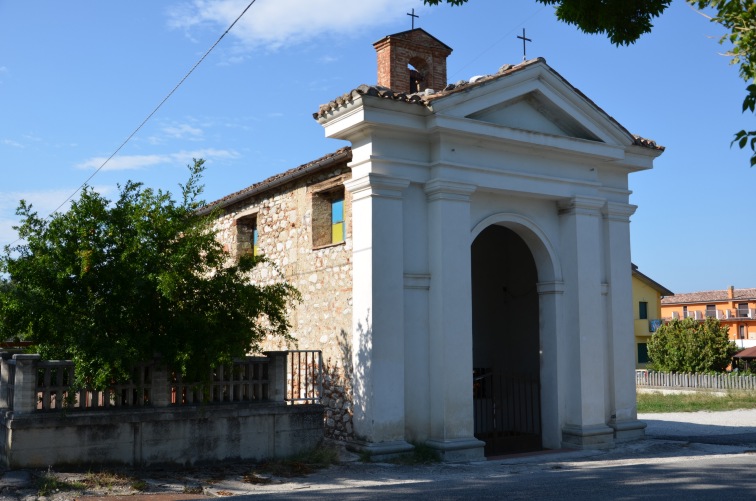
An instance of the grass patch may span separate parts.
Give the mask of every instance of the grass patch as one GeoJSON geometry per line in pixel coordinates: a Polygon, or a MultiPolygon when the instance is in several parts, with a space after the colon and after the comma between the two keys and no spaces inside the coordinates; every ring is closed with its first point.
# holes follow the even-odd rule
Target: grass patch
{"type": "Polygon", "coordinates": [[[146,490],[148,486],[146,482],[137,478],[120,473],[109,471],[101,471],[91,472],[81,475],[77,475],[75,480],[70,480],[62,479],[54,473],[52,469],[48,469],[48,471],[38,477],[36,485],[40,496],[48,496],[56,492],[78,490],[80,491],[93,489],[98,490],[129,489],[142,492],[146,490]]]}
{"type": "Polygon", "coordinates": [[[713,411],[722,411],[740,409],[756,409],[756,392],[728,392],[723,395],[718,395],[707,392],[699,392],[687,394],[665,394],[658,392],[651,393],[637,393],[637,404],[638,412],[645,413],[713,411]]]}
{"type": "Polygon", "coordinates": [[[48,470],[37,479],[36,485],[39,496],[47,496],[61,491],[82,490],[86,488],[85,484],[81,482],[71,482],[58,479],[56,475],[50,470],[48,470]]]}
{"type": "Polygon", "coordinates": [[[409,453],[401,455],[391,460],[391,463],[405,465],[417,465],[430,464],[440,462],[440,458],[438,451],[424,444],[417,443],[413,443],[414,449],[409,453]]]}
{"type": "Polygon", "coordinates": [[[284,459],[269,460],[259,464],[254,471],[244,476],[245,480],[251,483],[266,483],[266,478],[259,475],[260,472],[271,476],[282,477],[295,477],[304,476],[331,465],[338,464],[338,452],[335,448],[325,445],[321,445],[310,451],[284,459]]]}

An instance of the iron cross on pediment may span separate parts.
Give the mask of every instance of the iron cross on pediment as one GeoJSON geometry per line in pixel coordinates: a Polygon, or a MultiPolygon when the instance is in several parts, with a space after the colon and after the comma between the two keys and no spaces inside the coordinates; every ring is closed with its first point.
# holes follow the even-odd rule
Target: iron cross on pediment
{"type": "Polygon", "coordinates": [[[532,42],[532,40],[526,37],[525,33],[525,29],[523,27],[522,36],[517,36],[518,39],[522,39],[523,43],[523,61],[526,61],[526,42],[532,42]]]}
{"type": "Polygon", "coordinates": [[[407,13],[408,16],[411,16],[412,22],[412,28],[414,31],[415,18],[419,18],[420,16],[415,14],[414,9],[414,7],[411,12],[412,13],[407,13]]]}

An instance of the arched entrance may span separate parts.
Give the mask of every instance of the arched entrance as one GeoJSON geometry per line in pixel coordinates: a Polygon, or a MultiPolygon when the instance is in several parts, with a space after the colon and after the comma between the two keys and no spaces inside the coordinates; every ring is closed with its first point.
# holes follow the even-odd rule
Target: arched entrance
{"type": "Polygon", "coordinates": [[[487,456],[505,453],[540,449],[542,445],[541,434],[540,360],[538,274],[534,257],[525,241],[514,230],[498,225],[491,225],[478,234],[471,247],[472,309],[475,437],[486,443],[485,452],[487,456]]]}

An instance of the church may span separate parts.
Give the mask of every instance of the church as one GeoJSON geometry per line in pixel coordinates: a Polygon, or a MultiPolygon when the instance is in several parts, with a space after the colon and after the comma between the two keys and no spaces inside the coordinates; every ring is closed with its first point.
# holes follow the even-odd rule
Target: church
{"type": "Polygon", "coordinates": [[[420,442],[436,450],[445,461],[473,460],[510,451],[566,448],[611,448],[617,442],[643,437],[645,424],[637,420],[634,378],[634,358],[629,221],[636,207],[629,203],[628,174],[650,168],[664,148],[631,133],[540,58],[503,66],[494,73],[451,84],[446,81],[446,61],[453,49],[418,27],[376,41],[378,85],[362,85],[320,107],[314,116],[329,137],[348,141],[351,146],[264,180],[209,204],[203,211],[217,210],[217,236],[232,256],[252,252],[267,259],[254,270],[254,279],[265,284],[285,279],[299,289],[303,299],[289,314],[296,346],[271,337],[265,349],[322,349],[325,364],[323,396],[327,435],[376,456],[404,453],[420,442]]]}

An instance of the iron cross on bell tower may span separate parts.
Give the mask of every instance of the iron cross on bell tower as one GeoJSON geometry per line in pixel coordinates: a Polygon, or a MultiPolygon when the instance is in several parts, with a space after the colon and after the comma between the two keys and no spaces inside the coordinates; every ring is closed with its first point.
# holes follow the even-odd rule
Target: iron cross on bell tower
{"type": "Polygon", "coordinates": [[[522,36],[518,36],[515,38],[522,39],[523,43],[523,61],[526,61],[526,42],[532,42],[532,40],[526,37],[525,34],[525,30],[523,27],[522,36]]]}
{"type": "Polygon", "coordinates": [[[412,13],[407,13],[408,16],[411,16],[412,22],[412,28],[414,31],[415,23],[415,18],[419,18],[420,16],[415,14],[414,9],[414,7],[411,12],[412,13]]]}

